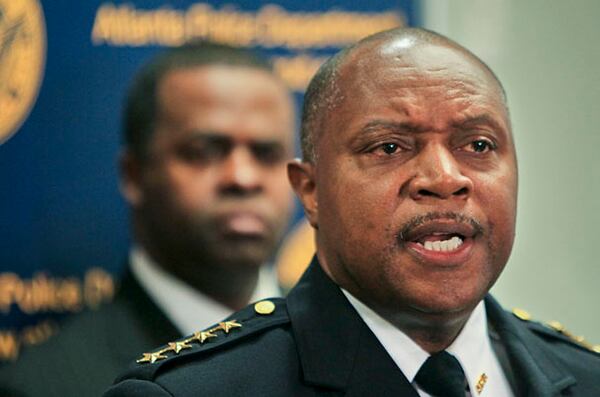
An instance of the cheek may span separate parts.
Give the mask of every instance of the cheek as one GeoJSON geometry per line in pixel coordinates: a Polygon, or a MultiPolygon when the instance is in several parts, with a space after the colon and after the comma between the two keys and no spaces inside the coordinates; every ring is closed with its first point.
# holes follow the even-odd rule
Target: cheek
{"type": "Polygon", "coordinates": [[[491,237],[494,251],[502,254],[503,257],[507,257],[511,250],[515,232],[517,188],[517,183],[516,178],[512,172],[484,179],[481,184],[479,197],[482,211],[484,211],[492,233],[491,237]]]}
{"type": "Polygon", "coordinates": [[[215,192],[216,186],[214,179],[209,171],[205,170],[201,171],[190,167],[178,165],[172,165],[167,171],[165,180],[166,194],[170,197],[169,200],[174,202],[181,208],[189,210],[196,210],[209,207],[216,196],[215,192]]]}
{"type": "Polygon", "coordinates": [[[342,242],[348,242],[348,249],[354,248],[358,251],[387,244],[385,235],[390,233],[390,226],[393,222],[393,215],[399,199],[396,187],[392,180],[385,175],[379,175],[378,177],[366,176],[358,172],[343,172],[330,170],[323,175],[333,176],[324,181],[319,181],[318,201],[320,210],[319,215],[319,221],[342,242]]]}

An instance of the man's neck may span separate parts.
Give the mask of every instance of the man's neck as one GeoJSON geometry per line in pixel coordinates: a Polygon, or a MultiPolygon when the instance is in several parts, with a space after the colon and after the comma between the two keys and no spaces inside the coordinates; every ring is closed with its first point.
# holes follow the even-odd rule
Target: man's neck
{"type": "Polygon", "coordinates": [[[248,266],[244,264],[234,267],[227,267],[222,264],[208,260],[196,261],[186,258],[157,252],[147,247],[143,247],[154,262],[164,270],[204,294],[235,311],[239,310],[247,305],[250,300],[257,285],[260,266],[248,266]]]}
{"type": "Polygon", "coordinates": [[[415,310],[408,313],[379,307],[376,305],[367,303],[374,311],[404,333],[423,349],[429,353],[434,353],[444,350],[453,343],[467,322],[472,310],[465,310],[464,312],[447,314],[430,314],[419,312],[415,310]]]}
{"type": "Polygon", "coordinates": [[[407,327],[405,324],[397,322],[393,324],[405,333],[422,348],[429,353],[435,353],[447,349],[454,341],[466,323],[468,316],[466,319],[454,324],[447,324],[436,326],[407,327]]]}
{"type": "Polygon", "coordinates": [[[360,288],[348,274],[334,275],[324,261],[320,261],[323,270],[328,276],[333,281],[358,299],[379,315],[405,334],[423,349],[429,353],[433,353],[444,350],[455,340],[466,323],[475,306],[458,312],[433,314],[408,307],[401,302],[394,302],[382,305],[372,299],[371,294],[360,288]],[[341,284],[340,279],[346,280],[341,284]]]}

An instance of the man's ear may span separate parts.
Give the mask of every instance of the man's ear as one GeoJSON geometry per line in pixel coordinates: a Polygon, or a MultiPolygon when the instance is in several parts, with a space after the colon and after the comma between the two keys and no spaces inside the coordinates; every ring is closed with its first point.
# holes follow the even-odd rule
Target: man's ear
{"type": "Polygon", "coordinates": [[[143,200],[143,191],[141,187],[142,179],[142,167],[138,158],[129,150],[123,150],[119,156],[119,174],[120,176],[119,187],[122,194],[131,207],[135,208],[141,204],[143,200]]]}
{"type": "Polygon", "coordinates": [[[317,193],[315,177],[315,168],[314,164],[308,162],[304,162],[299,159],[294,159],[287,165],[288,177],[291,185],[303,206],[305,214],[310,224],[316,229],[318,229],[318,210],[317,193]]]}

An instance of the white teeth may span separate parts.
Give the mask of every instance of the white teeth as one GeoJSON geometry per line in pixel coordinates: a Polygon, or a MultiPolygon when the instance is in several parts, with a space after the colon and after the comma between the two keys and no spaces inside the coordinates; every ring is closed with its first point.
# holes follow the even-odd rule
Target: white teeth
{"type": "Polygon", "coordinates": [[[439,251],[446,252],[455,250],[463,244],[463,240],[460,237],[456,236],[448,240],[438,241],[426,241],[422,244],[426,250],[435,251],[439,251]]]}
{"type": "Polygon", "coordinates": [[[448,240],[444,241],[441,241],[440,244],[441,251],[448,251],[450,250],[449,245],[450,247],[450,241],[448,240]]]}

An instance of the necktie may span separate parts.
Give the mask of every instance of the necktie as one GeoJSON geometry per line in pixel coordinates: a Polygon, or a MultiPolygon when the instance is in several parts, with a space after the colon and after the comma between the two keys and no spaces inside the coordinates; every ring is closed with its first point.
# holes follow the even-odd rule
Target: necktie
{"type": "Polygon", "coordinates": [[[415,380],[422,389],[433,396],[440,397],[466,397],[466,381],[464,373],[460,364],[456,358],[445,351],[441,351],[430,356],[421,367],[416,375],[415,380]]]}

